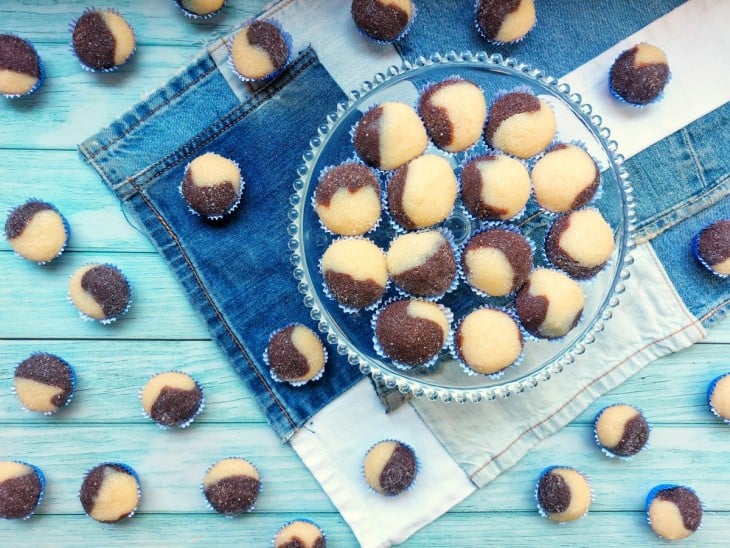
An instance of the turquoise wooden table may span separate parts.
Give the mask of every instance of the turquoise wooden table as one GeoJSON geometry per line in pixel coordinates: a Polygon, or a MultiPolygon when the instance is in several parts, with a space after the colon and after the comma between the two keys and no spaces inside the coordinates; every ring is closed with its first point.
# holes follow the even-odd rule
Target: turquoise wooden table
{"type": "MultiPolygon", "coordinates": [[[[139,44],[132,61],[115,74],[84,73],[68,50],[68,23],[80,14],[87,2],[3,0],[0,4],[0,30],[14,32],[33,41],[45,63],[48,78],[40,91],[28,99],[0,102],[0,214],[4,220],[10,208],[33,196],[56,204],[73,227],[70,246],[62,258],[43,268],[15,257],[4,240],[0,245],[0,460],[18,459],[38,465],[47,475],[46,495],[36,515],[27,521],[0,521],[0,546],[224,545],[267,546],[281,524],[300,515],[314,520],[325,530],[330,546],[355,546],[354,535],[293,451],[274,436],[244,386],[213,343],[168,268],[147,240],[126,222],[116,200],[78,156],[75,146],[160,84],[186,63],[206,40],[260,10],[263,0],[231,0],[223,15],[205,23],[186,20],[169,0],[113,2],[135,27],[139,44]],[[129,276],[135,301],[127,317],[111,327],[82,321],[66,299],[67,279],[76,268],[90,261],[113,262],[129,276]],[[74,365],[79,381],[73,403],[53,417],[23,412],[11,390],[14,366],[36,349],[56,353],[74,365]],[[131,464],[141,476],[142,498],[137,515],[120,525],[102,525],[86,517],[76,496],[85,470],[108,459],[131,464]],[[189,372],[202,384],[208,405],[190,429],[164,432],[142,416],[137,392],[150,374],[173,368],[189,372]],[[228,520],[206,509],[198,487],[207,466],[230,454],[248,458],[258,465],[266,484],[254,513],[228,520]]],[[[566,428],[537,447],[515,467],[412,537],[407,546],[619,544],[662,545],[648,528],[643,507],[645,494],[657,483],[674,482],[693,486],[704,500],[704,526],[687,544],[726,544],[730,525],[730,428],[708,413],[704,394],[709,380],[730,369],[730,321],[714,326],[710,338],[688,350],[654,362],[615,391],[601,398],[566,428]],[[610,482],[602,482],[588,518],[560,527],[538,516],[532,493],[537,476],[545,466],[566,461],[590,474],[610,474],[610,482]],[[605,458],[592,444],[592,420],[599,409],[615,401],[639,405],[653,424],[649,448],[629,463],[605,458]]]]}

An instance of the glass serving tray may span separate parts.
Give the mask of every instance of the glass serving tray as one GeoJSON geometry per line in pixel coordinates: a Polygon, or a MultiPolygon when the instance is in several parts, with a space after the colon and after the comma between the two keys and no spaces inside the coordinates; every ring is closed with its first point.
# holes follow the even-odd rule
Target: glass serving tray
{"type": "MultiPolygon", "coordinates": [[[[348,362],[384,385],[407,394],[446,401],[473,402],[519,393],[563,370],[599,336],[625,288],[633,236],[633,199],[627,173],[622,166],[623,160],[602,121],[582,99],[565,84],[513,59],[484,53],[452,53],[418,59],[401,67],[393,67],[364,83],[361,90],[355,91],[318,127],[298,169],[288,219],[289,243],[294,276],[303,299],[320,331],[339,353],[347,356],[348,362]],[[466,375],[447,348],[441,351],[435,365],[426,369],[403,370],[377,355],[373,345],[372,311],[346,312],[325,294],[319,264],[322,255],[335,236],[323,230],[313,206],[313,195],[322,169],[355,157],[350,132],[365,111],[380,102],[397,100],[415,106],[424,87],[455,75],[471,80],[484,90],[488,106],[498,92],[526,86],[550,104],[556,115],[558,131],[557,140],[582,144],[595,159],[601,171],[601,188],[591,205],[599,209],[614,231],[616,248],[607,266],[594,278],[580,283],[587,297],[581,322],[563,338],[553,341],[526,339],[523,361],[508,369],[499,378],[466,375]]],[[[555,216],[539,209],[531,196],[524,215],[514,222],[536,245],[535,267],[547,264],[542,252],[545,233],[555,216]]],[[[460,279],[459,287],[438,301],[452,310],[456,322],[475,307],[488,305],[511,308],[514,298],[487,298],[478,296],[460,279]]],[[[480,225],[467,217],[458,199],[452,215],[442,225],[452,231],[459,248],[480,225]]],[[[384,211],[378,227],[365,235],[386,251],[396,233],[384,211]]],[[[475,148],[464,153],[448,154],[429,144],[427,151],[447,158],[459,176],[464,157],[487,150],[482,138],[475,148]]],[[[383,302],[399,295],[391,282],[383,302]]],[[[380,182],[385,187],[388,178],[384,174],[380,182]]]]}

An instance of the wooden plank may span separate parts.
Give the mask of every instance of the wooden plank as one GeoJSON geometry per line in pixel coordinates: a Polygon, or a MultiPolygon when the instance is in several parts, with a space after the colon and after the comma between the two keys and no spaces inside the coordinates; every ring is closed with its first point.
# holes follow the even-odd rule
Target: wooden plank
{"type": "MultiPolygon", "coordinates": [[[[177,8],[172,0],[158,0],[142,2],[138,0],[116,0],[113,4],[134,28],[139,50],[144,50],[144,46],[161,44],[179,47],[201,43],[217,33],[223,32],[241,21],[258,13],[267,0],[252,0],[229,2],[222,12],[214,18],[207,20],[194,20],[186,17],[177,8]]],[[[36,0],[28,3],[8,2],[0,3],[0,21],[3,21],[3,30],[12,32],[33,41],[38,45],[55,44],[67,45],[72,38],[67,24],[79,17],[88,3],[70,2],[59,3],[55,0],[36,0]]],[[[40,55],[44,54],[43,48],[39,47],[40,55]]]]}
{"type": "Polygon", "coordinates": [[[0,252],[0,267],[6,279],[13,280],[12,287],[6,284],[0,291],[0,338],[97,339],[205,339],[209,337],[203,322],[193,310],[176,279],[160,255],[156,253],[65,253],[61,258],[43,267],[15,257],[10,252],[0,252]],[[82,320],[73,306],[67,301],[68,279],[76,269],[89,262],[112,263],[119,267],[130,280],[133,301],[128,313],[118,321],[108,325],[82,320]]]}
{"type": "MultiPolygon", "coordinates": [[[[125,217],[118,199],[103,183],[97,173],[81,159],[77,150],[47,151],[21,150],[12,151],[0,150],[0,178],[3,186],[0,195],[0,217],[3,223],[11,209],[23,203],[31,197],[53,203],[66,218],[71,228],[71,235],[67,250],[113,250],[155,252],[154,247],[144,234],[132,227],[125,217]],[[78,199],[83,193],[83,200],[78,199]]],[[[0,238],[0,250],[9,250],[10,247],[5,238],[0,238]]]]}
{"type": "MultiPolygon", "coordinates": [[[[268,546],[276,532],[287,521],[304,517],[314,520],[325,532],[328,546],[347,548],[359,546],[345,523],[335,514],[313,513],[305,510],[293,513],[265,513],[258,510],[232,520],[211,514],[138,514],[118,525],[102,525],[83,515],[57,516],[34,516],[30,520],[3,523],[0,529],[0,544],[18,547],[54,546],[76,548],[82,539],[95,539],[110,547],[153,544],[157,546],[268,546]]],[[[593,512],[579,521],[564,525],[558,525],[538,516],[536,512],[496,512],[486,516],[479,514],[447,514],[425,527],[400,546],[407,548],[430,546],[452,547],[472,545],[506,546],[667,546],[667,541],[663,541],[650,530],[643,512],[593,512]]],[[[722,546],[727,533],[728,513],[704,512],[701,529],[685,542],[692,546],[722,546]]]]}
{"type": "MultiPolygon", "coordinates": [[[[3,425],[3,459],[26,460],[40,467],[46,474],[49,486],[42,513],[65,514],[79,512],[76,494],[85,470],[103,461],[127,462],[140,474],[143,490],[142,512],[196,512],[202,509],[198,486],[208,466],[222,458],[233,455],[249,458],[260,470],[265,488],[258,506],[262,511],[333,511],[331,503],[290,447],[280,443],[267,424],[194,424],[186,430],[162,431],[152,425],[65,425],[61,431],[51,423],[30,428],[21,423],[3,425]]],[[[651,435],[651,446],[629,462],[606,458],[593,443],[591,430],[588,426],[568,427],[541,443],[513,468],[454,508],[453,512],[527,511],[534,508],[534,485],[544,467],[555,464],[573,466],[589,475],[596,495],[595,509],[609,512],[641,510],[643,499],[653,486],[660,483],[677,483],[692,486],[700,495],[707,511],[730,511],[730,477],[727,473],[726,456],[730,450],[730,439],[726,426],[704,427],[685,426],[656,426],[651,435]]],[[[359,477],[353,479],[352,489],[367,489],[359,477]]],[[[353,447],[353,451],[366,452],[366,447],[353,447]]],[[[102,412],[110,415],[114,411],[106,408],[102,412]]]]}
{"type": "MultiPolygon", "coordinates": [[[[192,342],[188,341],[55,341],[36,340],[32,341],[10,341],[0,346],[0,363],[14,365],[35,351],[45,351],[64,357],[74,368],[77,375],[77,386],[74,398],[68,406],[52,416],[22,411],[15,395],[8,390],[0,390],[0,423],[14,423],[28,427],[39,425],[52,425],[58,428],[69,425],[78,426],[86,424],[128,424],[151,425],[150,421],[143,416],[138,394],[150,375],[172,369],[183,371],[193,376],[201,386],[206,402],[204,410],[196,419],[194,426],[204,423],[266,423],[263,414],[243,382],[217,346],[211,341],[192,342]],[[100,409],[114,411],[99,414],[100,409]]],[[[8,375],[8,384],[12,384],[11,375],[8,375]]]]}
{"type": "MultiPolygon", "coordinates": [[[[57,341],[35,339],[31,340],[6,341],[0,348],[0,363],[15,364],[35,351],[45,351],[58,354],[74,366],[78,376],[78,386],[75,399],[69,407],[52,417],[22,412],[10,390],[0,391],[0,423],[50,424],[147,423],[138,411],[137,392],[152,373],[178,368],[189,373],[202,385],[207,401],[207,408],[195,421],[202,423],[246,422],[264,422],[263,417],[247,389],[216,345],[210,341],[105,341],[101,340],[57,341]],[[99,417],[98,408],[115,409],[111,416],[99,417]]],[[[720,421],[708,411],[705,395],[709,380],[730,370],[730,365],[721,357],[725,345],[697,345],[684,352],[669,356],[651,364],[631,379],[595,402],[582,414],[573,421],[574,425],[592,425],[596,414],[607,405],[622,402],[641,407],[653,425],[699,425],[716,426],[720,421]]],[[[490,405],[489,401],[479,405],[490,405]]]]}

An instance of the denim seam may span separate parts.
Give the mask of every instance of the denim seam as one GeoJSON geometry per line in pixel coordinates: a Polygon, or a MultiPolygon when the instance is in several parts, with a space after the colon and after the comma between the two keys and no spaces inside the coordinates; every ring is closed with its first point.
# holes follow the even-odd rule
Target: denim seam
{"type": "Polygon", "coordinates": [[[473,478],[507,452],[523,438],[526,434],[535,430],[550,420],[563,411],[587,390],[630,360],[636,355],[650,347],[673,337],[698,323],[697,319],[660,339],[650,342],[638,349],[630,355],[610,369],[586,385],[578,391],[558,409],[542,420],[526,429],[501,451],[468,476],[473,480],[473,478]]]}
{"type": "Polygon", "coordinates": [[[717,320],[722,318],[726,314],[730,311],[730,299],[727,299],[721,303],[720,303],[708,311],[701,319],[702,323],[705,324],[706,322],[710,324],[717,320]]]}
{"type": "Polygon", "coordinates": [[[690,216],[684,212],[693,214],[713,205],[726,196],[722,191],[722,186],[730,180],[730,172],[720,177],[715,184],[705,188],[702,192],[695,194],[667,209],[645,220],[637,225],[637,232],[636,243],[643,243],[651,240],[690,216]],[[662,223],[667,217],[677,219],[673,222],[662,223]]]}
{"type": "Polygon", "coordinates": [[[214,63],[209,69],[207,69],[177,92],[167,98],[156,107],[150,110],[140,117],[136,117],[136,120],[125,128],[123,132],[114,137],[93,153],[87,149],[87,157],[91,159],[104,152],[112,146],[123,139],[137,127],[146,121],[150,117],[155,114],[163,108],[169,107],[171,101],[182,95],[192,87],[198,84],[198,82],[219,69],[214,63]]]}
{"type": "Polygon", "coordinates": [[[705,187],[707,187],[707,182],[696,150],[691,141],[689,133],[685,128],[680,133],[681,138],[692,158],[695,166],[695,170],[700,179],[705,187]]]}
{"type": "Polygon", "coordinates": [[[300,54],[299,65],[296,70],[287,73],[287,77],[276,81],[276,85],[271,85],[260,89],[255,97],[245,103],[240,105],[211,127],[220,126],[212,131],[208,130],[202,132],[192,138],[174,152],[160,159],[132,177],[120,182],[115,188],[123,200],[129,200],[135,193],[125,190],[123,186],[130,185],[139,193],[151,181],[156,179],[175,165],[192,156],[198,150],[224,133],[268,100],[283,87],[292,81],[316,61],[316,57],[311,47],[306,49],[300,54]],[[180,151],[189,149],[189,152],[180,155],[180,151]]]}
{"type": "MultiPolygon", "coordinates": [[[[172,239],[179,250],[181,256],[184,260],[212,309],[230,337],[261,382],[272,399],[280,409],[284,417],[296,431],[297,425],[277,397],[272,391],[265,379],[255,365],[251,357],[233,332],[225,318],[216,305],[199,276],[183,247],[178,240],[176,235],[159,212],[138,187],[137,191],[149,209],[157,218],[172,239]]],[[[130,184],[136,186],[134,180],[130,179],[130,184]]]]}

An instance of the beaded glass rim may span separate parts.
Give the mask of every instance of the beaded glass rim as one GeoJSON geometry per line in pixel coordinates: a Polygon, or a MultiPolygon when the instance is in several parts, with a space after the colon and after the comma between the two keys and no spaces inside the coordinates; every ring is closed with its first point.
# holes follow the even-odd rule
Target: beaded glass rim
{"type": "Polygon", "coordinates": [[[629,266],[634,263],[630,253],[634,247],[636,215],[634,209],[635,201],[629,175],[623,166],[624,158],[617,152],[618,144],[610,138],[610,130],[603,125],[603,120],[579,94],[571,90],[569,85],[516,59],[496,54],[451,51],[444,54],[436,53],[427,58],[421,56],[400,66],[391,66],[348,94],[347,100],[338,103],[336,109],[318,126],[316,135],[311,138],[297,170],[289,205],[288,226],[290,260],[299,293],[303,294],[303,301],[319,330],[341,355],[347,356],[347,361],[373,380],[389,389],[397,389],[403,394],[446,402],[472,403],[520,394],[561,372],[575,361],[605,328],[605,322],[611,319],[630,276],[629,266]],[[608,169],[614,172],[623,207],[623,215],[620,221],[620,240],[616,242],[619,253],[615,274],[603,303],[593,318],[585,318],[586,326],[581,336],[567,348],[533,370],[516,379],[490,382],[488,386],[464,387],[440,386],[428,380],[410,378],[393,369],[384,368],[348,343],[345,336],[328,323],[328,314],[313,289],[314,283],[306,267],[304,246],[300,245],[299,238],[303,231],[303,209],[309,202],[306,198],[307,185],[305,181],[317,176],[312,170],[327,142],[327,138],[340,124],[347,113],[365,102],[372,92],[384,84],[407,79],[421,69],[442,65],[456,68],[460,65],[472,67],[481,66],[502,73],[511,74],[527,80],[565,102],[602,147],[609,160],[608,169]]]}

